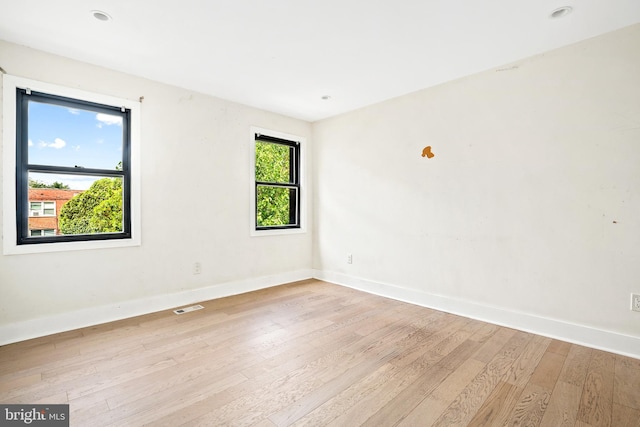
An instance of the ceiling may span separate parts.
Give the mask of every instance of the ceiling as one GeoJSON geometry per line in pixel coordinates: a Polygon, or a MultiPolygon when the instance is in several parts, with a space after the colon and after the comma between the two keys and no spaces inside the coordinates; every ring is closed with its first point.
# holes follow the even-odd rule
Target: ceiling
{"type": "Polygon", "coordinates": [[[640,22],[640,0],[212,0],[0,0],[0,39],[219,97],[309,121],[314,121],[495,67],[640,22]],[[573,12],[560,19],[549,19],[552,10],[565,5],[573,6],[573,12]],[[101,10],[113,18],[109,21],[96,20],[91,10],[101,10]]]}

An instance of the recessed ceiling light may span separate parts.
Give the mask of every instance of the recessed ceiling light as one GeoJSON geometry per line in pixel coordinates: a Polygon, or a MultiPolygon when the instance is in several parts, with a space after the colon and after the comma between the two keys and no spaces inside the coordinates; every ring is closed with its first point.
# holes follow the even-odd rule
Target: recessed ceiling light
{"type": "Polygon", "coordinates": [[[91,12],[94,18],[101,21],[108,21],[112,20],[112,17],[108,14],[105,12],[97,10],[96,10],[91,11],[91,12]]]}
{"type": "Polygon", "coordinates": [[[558,8],[551,12],[551,13],[548,18],[554,19],[561,18],[571,13],[573,9],[571,6],[565,6],[558,8]]]}
{"type": "Polygon", "coordinates": [[[323,100],[330,100],[331,98],[331,96],[327,95],[325,95],[320,98],[323,100]]]}

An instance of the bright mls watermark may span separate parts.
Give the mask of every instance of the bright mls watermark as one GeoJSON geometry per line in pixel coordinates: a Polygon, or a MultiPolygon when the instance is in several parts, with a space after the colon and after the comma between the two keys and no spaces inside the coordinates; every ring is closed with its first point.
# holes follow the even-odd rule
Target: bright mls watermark
{"type": "Polygon", "coordinates": [[[40,405],[24,404],[0,404],[0,426],[23,426],[28,425],[42,427],[69,427],[69,404],[63,404],[40,405]]]}

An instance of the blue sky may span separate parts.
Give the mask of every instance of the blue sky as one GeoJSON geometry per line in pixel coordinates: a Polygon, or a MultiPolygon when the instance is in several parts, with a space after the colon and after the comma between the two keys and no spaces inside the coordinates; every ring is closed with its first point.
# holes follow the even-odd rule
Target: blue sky
{"type": "MultiPolygon", "coordinates": [[[[72,167],[77,166],[88,168],[114,169],[122,159],[122,122],[120,117],[89,111],[30,101],[29,106],[28,151],[29,163],[72,167]]],[[[68,185],[71,189],[86,190],[96,178],[70,175],[37,174],[33,173],[29,177],[49,184],[58,181],[68,185]]]]}

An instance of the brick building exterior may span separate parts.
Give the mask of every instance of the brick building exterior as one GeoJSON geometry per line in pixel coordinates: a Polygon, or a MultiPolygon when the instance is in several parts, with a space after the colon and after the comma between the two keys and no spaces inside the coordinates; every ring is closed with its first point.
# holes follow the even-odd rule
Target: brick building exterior
{"type": "Polygon", "coordinates": [[[83,191],[77,190],[72,190],[45,188],[29,188],[28,192],[29,206],[29,212],[28,227],[30,236],[53,235],[60,235],[58,224],[58,220],[62,206],[76,195],[83,191]]]}

